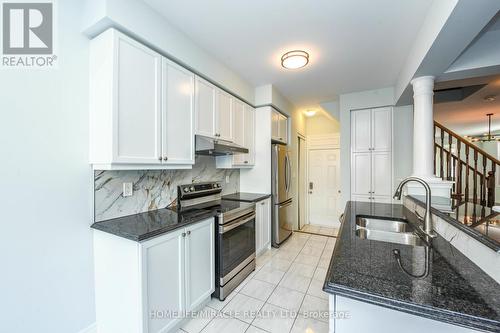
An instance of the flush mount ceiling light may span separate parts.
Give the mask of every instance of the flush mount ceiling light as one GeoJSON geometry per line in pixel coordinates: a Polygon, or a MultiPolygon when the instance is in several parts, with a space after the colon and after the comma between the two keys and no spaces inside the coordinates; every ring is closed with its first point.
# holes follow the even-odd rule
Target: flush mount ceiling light
{"type": "Polygon", "coordinates": [[[311,117],[315,115],[317,111],[315,110],[308,110],[304,111],[304,112],[307,117],[311,117]]]}
{"type": "Polygon", "coordinates": [[[494,101],[496,100],[496,96],[494,95],[488,95],[490,96],[485,96],[484,99],[485,101],[490,102],[494,101]]]}
{"type": "Polygon", "coordinates": [[[284,54],[281,58],[281,66],[287,69],[296,69],[301,68],[307,65],[309,61],[309,55],[307,52],[300,50],[293,50],[295,51],[290,51],[284,54]]]}

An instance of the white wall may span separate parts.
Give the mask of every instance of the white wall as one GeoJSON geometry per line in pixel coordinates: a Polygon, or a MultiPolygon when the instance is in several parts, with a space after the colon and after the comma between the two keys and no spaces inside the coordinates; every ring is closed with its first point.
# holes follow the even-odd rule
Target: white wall
{"type": "Polygon", "coordinates": [[[92,238],[89,226],[92,222],[91,208],[92,175],[88,161],[88,39],[80,33],[80,20],[83,2],[78,0],[58,1],[58,69],[46,70],[5,70],[0,73],[0,88],[3,92],[0,101],[1,118],[0,125],[0,153],[2,157],[0,171],[3,175],[0,199],[2,206],[2,238],[0,245],[2,268],[0,276],[1,293],[0,302],[0,319],[2,332],[37,332],[66,333],[77,332],[95,322],[92,249],[92,238]]]}
{"type": "Polygon", "coordinates": [[[240,192],[249,192],[271,194],[271,106],[256,108],[256,147],[255,145],[256,153],[255,159],[256,163],[254,167],[250,169],[240,169],[240,192]]]}
{"type": "Polygon", "coordinates": [[[341,173],[342,185],[341,206],[344,206],[350,197],[350,144],[350,114],[352,110],[376,107],[386,106],[394,104],[394,88],[391,87],[379,89],[352,93],[340,95],[339,101],[340,105],[341,143],[341,173]]]}
{"type": "Polygon", "coordinates": [[[87,35],[94,36],[109,27],[114,27],[132,36],[145,44],[157,49],[193,70],[205,76],[212,81],[220,85],[234,94],[253,104],[255,91],[254,87],[207,52],[170,24],[159,14],[141,0],[89,0],[83,15],[83,29],[87,35]]]}
{"type": "Polygon", "coordinates": [[[309,135],[321,134],[325,134],[340,133],[340,122],[333,118],[322,113],[318,113],[311,117],[305,117],[306,130],[306,134],[309,135]]]}
{"type": "Polygon", "coordinates": [[[401,180],[411,175],[413,166],[413,108],[412,104],[407,106],[395,107],[393,113],[393,135],[394,139],[393,146],[393,160],[394,164],[393,177],[393,184],[394,190],[396,189],[401,180]]]}

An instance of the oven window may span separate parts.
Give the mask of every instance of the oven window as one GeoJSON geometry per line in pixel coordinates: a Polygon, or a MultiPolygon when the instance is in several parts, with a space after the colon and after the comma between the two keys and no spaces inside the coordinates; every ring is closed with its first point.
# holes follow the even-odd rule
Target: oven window
{"type": "Polygon", "coordinates": [[[222,234],[222,249],[221,247],[222,255],[222,265],[221,269],[222,277],[227,275],[243,261],[255,252],[255,218],[246,223],[222,234]]]}

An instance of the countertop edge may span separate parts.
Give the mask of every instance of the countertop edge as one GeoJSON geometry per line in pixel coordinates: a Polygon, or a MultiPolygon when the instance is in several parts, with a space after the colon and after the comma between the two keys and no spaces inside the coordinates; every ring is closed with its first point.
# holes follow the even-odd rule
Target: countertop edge
{"type": "MultiPolygon", "coordinates": [[[[207,219],[213,218],[217,215],[213,214],[208,214],[200,218],[194,219],[185,223],[179,224],[174,225],[176,226],[167,227],[163,228],[143,234],[138,236],[134,235],[124,232],[117,233],[109,228],[105,227],[103,223],[115,219],[106,220],[93,223],[90,227],[92,229],[107,233],[115,236],[137,242],[141,242],[166,234],[193,224],[201,222],[207,219]]],[[[134,214],[129,216],[140,215],[138,214],[134,214]]]]}
{"type": "MultiPolygon", "coordinates": [[[[332,273],[332,268],[333,254],[332,254],[326,275],[322,290],[332,295],[338,295],[362,302],[379,306],[434,320],[451,324],[467,328],[476,329],[488,332],[493,332],[500,331],[500,322],[438,308],[432,307],[422,306],[409,302],[388,298],[372,293],[360,291],[335,284],[329,282],[328,278],[332,273]]],[[[346,204],[343,217],[344,219],[347,212],[351,210],[351,205],[353,201],[349,200],[346,204]]],[[[338,235],[341,235],[345,225],[343,222],[339,229],[338,235]]],[[[341,246],[341,242],[336,242],[333,253],[338,250],[336,248],[341,246]]]]}
{"type": "Polygon", "coordinates": [[[500,323],[490,320],[482,318],[454,312],[438,308],[421,306],[411,303],[383,297],[376,295],[338,286],[325,281],[323,288],[324,291],[330,294],[346,297],[355,300],[383,307],[394,310],[401,311],[413,315],[459,326],[466,328],[478,329],[488,332],[492,332],[500,330],[500,323]]]}
{"type": "MultiPolygon", "coordinates": [[[[431,207],[431,213],[432,213],[441,218],[453,226],[457,228],[489,248],[498,253],[500,252],[500,243],[497,242],[485,236],[479,232],[461,223],[452,217],[447,215],[447,214],[440,211],[434,207],[431,207]]],[[[413,196],[409,195],[407,197],[421,207],[425,207],[425,203],[413,196]]]]}
{"type": "Polygon", "coordinates": [[[235,192],[237,193],[233,193],[227,194],[222,196],[222,200],[235,201],[244,202],[255,203],[269,198],[273,195],[271,194],[258,193],[246,192],[235,192]],[[234,195],[238,195],[239,194],[251,195],[255,195],[257,196],[255,199],[251,200],[228,198],[229,197],[234,195]]]}

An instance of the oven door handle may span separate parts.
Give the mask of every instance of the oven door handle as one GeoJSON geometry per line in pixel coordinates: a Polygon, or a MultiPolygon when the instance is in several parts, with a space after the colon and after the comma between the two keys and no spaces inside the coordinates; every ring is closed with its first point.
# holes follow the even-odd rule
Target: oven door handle
{"type": "Polygon", "coordinates": [[[222,226],[219,227],[219,233],[222,234],[231,230],[235,228],[244,224],[253,219],[255,219],[256,215],[255,213],[251,213],[251,215],[247,215],[245,216],[241,219],[236,220],[236,221],[226,225],[222,226]]]}

